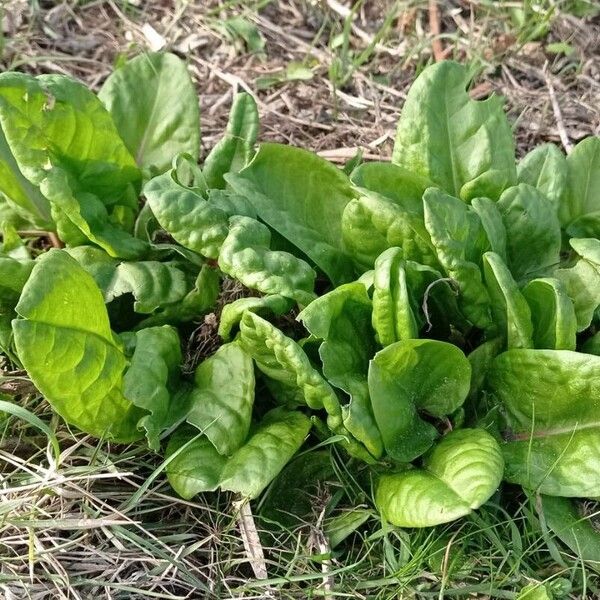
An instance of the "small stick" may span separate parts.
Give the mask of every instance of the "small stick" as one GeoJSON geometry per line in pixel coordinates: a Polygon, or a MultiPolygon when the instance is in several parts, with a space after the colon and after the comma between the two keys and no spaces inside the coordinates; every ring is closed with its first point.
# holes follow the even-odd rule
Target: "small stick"
{"type": "MultiPolygon", "coordinates": [[[[268,575],[264,552],[256,526],[249,501],[243,499],[235,503],[239,511],[238,523],[245,551],[250,563],[252,569],[256,578],[262,580],[267,579],[268,575]]],[[[273,597],[270,589],[265,592],[265,597],[273,597]]]]}
{"type": "Polygon", "coordinates": [[[48,232],[48,238],[52,247],[57,248],[64,248],[64,244],[59,238],[56,233],[52,232],[48,232]]]}
{"type": "Polygon", "coordinates": [[[551,103],[555,118],[560,139],[566,153],[569,154],[573,147],[566,130],[562,114],[551,79],[548,73],[548,62],[546,62],[543,69],[544,75],[550,98],[551,103]]]}
{"type": "Polygon", "coordinates": [[[441,40],[439,37],[441,33],[441,19],[439,9],[436,0],[429,0],[429,24],[431,33],[433,37],[431,42],[434,58],[437,63],[445,59],[445,54],[441,40]]]}

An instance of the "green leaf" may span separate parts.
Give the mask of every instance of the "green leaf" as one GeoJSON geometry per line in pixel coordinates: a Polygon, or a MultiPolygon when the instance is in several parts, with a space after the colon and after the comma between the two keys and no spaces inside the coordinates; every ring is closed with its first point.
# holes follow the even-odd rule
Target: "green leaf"
{"type": "Polygon", "coordinates": [[[113,72],[104,83],[98,96],[110,113],[120,135],[139,167],[157,174],[162,173],[169,169],[172,157],[181,153],[189,153],[196,162],[199,156],[200,136],[200,123],[198,98],[186,64],[172,53],[147,53],[134,58],[113,72]]]}
{"type": "Polygon", "coordinates": [[[347,393],[350,397],[350,403],[342,408],[344,426],[358,441],[362,442],[373,456],[378,457],[382,454],[383,447],[380,434],[375,423],[369,395],[367,376],[370,359],[376,351],[374,333],[370,323],[372,306],[364,285],[357,283],[343,285],[313,301],[297,317],[312,335],[322,341],[319,348],[319,353],[323,366],[323,374],[331,384],[347,393]]]}
{"type": "Polygon", "coordinates": [[[76,183],[77,192],[87,192],[95,195],[106,205],[122,204],[136,209],[136,199],[130,195],[131,184],[138,185],[140,174],[133,159],[121,139],[109,114],[95,95],[82,84],[62,75],[45,75],[35,78],[27,74],[6,72],[0,75],[0,120],[6,139],[21,172],[33,185],[38,186],[46,177],[49,169],[57,167],[67,173],[72,181],[76,183]]]}
{"type": "Polygon", "coordinates": [[[225,178],[236,192],[247,197],[254,206],[260,218],[303,252],[337,284],[350,281],[355,277],[350,259],[344,252],[342,246],[341,216],[345,206],[354,196],[349,180],[345,174],[330,163],[314,154],[297,148],[270,143],[262,144],[250,165],[237,174],[229,174],[225,178]]]}
{"type": "Polygon", "coordinates": [[[470,210],[463,202],[434,188],[428,188],[423,198],[425,214],[425,224],[437,253],[438,260],[448,276],[456,281],[461,294],[460,304],[467,318],[475,325],[484,329],[491,325],[490,304],[489,294],[483,282],[479,266],[483,252],[487,249],[489,242],[477,214],[470,210]]]}
{"type": "Polygon", "coordinates": [[[490,245],[490,249],[501,257],[503,261],[507,262],[507,231],[501,214],[499,210],[499,203],[493,201],[488,198],[474,198],[471,203],[472,210],[476,213],[480,220],[490,245]]]}
{"type": "Polygon", "coordinates": [[[110,256],[130,259],[139,258],[147,252],[149,246],[144,242],[134,237],[119,227],[112,224],[105,205],[95,195],[85,192],[75,192],[71,186],[65,172],[59,169],[52,169],[41,183],[40,188],[51,204],[52,214],[60,238],[71,246],[75,246],[92,242],[107,252],[110,256]]]}
{"type": "Polygon", "coordinates": [[[504,189],[514,184],[516,179],[513,136],[499,97],[493,96],[483,101],[472,101],[465,89],[470,79],[465,67],[450,61],[443,61],[425,69],[410,88],[399,119],[392,161],[413,173],[431,181],[450,194],[466,201],[479,196],[487,197],[496,200],[504,189]]]}
{"type": "Polygon", "coordinates": [[[254,360],[259,370],[270,380],[276,383],[284,393],[296,399],[300,399],[310,408],[314,410],[324,409],[327,414],[327,425],[331,431],[346,438],[344,444],[349,452],[367,462],[372,462],[372,458],[365,448],[352,437],[344,426],[342,412],[338,398],[331,387],[311,364],[309,358],[297,343],[267,321],[250,312],[245,312],[240,323],[240,342],[243,348],[254,360]]]}
{"type": "Polygon", "coordinates": [[[258,221],[245,216],[233,216],[229,222],[229,232],[221,247],[218,263],[222,271],[251,289],[255,289],[266,294],[276,294],[293,299],[303,305],[310,303],[314,297],[314,288],[315,272],[306,262],[287,252],[270,250],[271,234],[268,228],[258,221]]]}
{"type": "Polygon", "coordinates": [[[202,492],[216,490],[219,486],[223,470],[228,458],[219,454],[208,438],[198,434],[196,430],[190,427],[177,429],[170,439],[165,454],[167,461],[166,472],[169,483],[176,493],[187,500],[202,492]]]}
{"type": "Polygon", "coordinates": [[[178,323],[190,321],[198,318],[215,308],[220,291],[220,276],[218,270],[204,264],[198,274],[193,286],[180,301],[162,306],[149,317],[140,323],[137,328],[159,325],[166,323],[178,323]]]}
{"type": "Polygon", "coordinates": [[[576,344],[577,321],[573,303],[567,294],[565,287],[560,280],[553,278],[531,280],[521,291],[530,307],[533,326],[534,347],[561,350],[575,350],[576,344]]]}
{"type": "Polygon", "coordinates": [[[299,411],[280,411],[276,410],[266,415],[260,427],[250,438],[227,462],[223,470],[220,484],[222,489],[241,494],[245,498],[256,498],[279,473],[299,449],[309,432],[311,425],[310,419],[299,411]]]}
{"type": "MultiPolygon", "coordinates": [[[[381,254],[375,262],[373,285],[373,303],[372,322],[378,342],[383,346],[405,339],[417,338],[424,321],[421,314],[425,291],[435,282],[442,279],[440,273],[429,267],[410,261],[404,261],[401,248],[390,248],[381,254]]],[[[431,289],[432,295],[427,299],[436,301],[442,298],[435,293],[439,290],[431,289]]]]}
{"type": "Polygon", "coordinates": [[[430,237],[423,223],[422,214],[406,210],[396,203],[374,192],[370,192],[356,199],[351,200],[347,205],[342,216],[342,232],[345,249],[361,267],[371,268],[380,254],[391,247],[402,247],[404,258],[432,266],[439,266],[430,237]]]}
{"type": "Polygon", "coordinates": [[[50,205],[36,186],[32,185],[22,174],[9,147],[1,127],[0,128],[0,197],[4,196],[8,200],[18,209],[18,214],[31,219],[37,225],[41,227],[51,227],[50,205]]]}
{"type": "Polygon", "coordinates": [[[555,275],[564,285],[568,295],[573,302],[577,319],[577,331],[582,331],[589,326],[600,303],[600,240],[589,238],[585,239],[572,239],[568,241],[579,257],[578,261],[570,268],[559,269],[555,275]]]}
{"type": "Polygon", "coordinates": [[[376,504],[386,520],[399,527],[427,527],[449,522],[466,515],[478,508],[488,500],[501,482],[504,465],[501,450],[493,437],[483,429],[463,429],[454,431],[443,438],[424,459],[423,468],[382,476],[376,491],[376,504]]]}
{"type": "Polygon", "coordinates": [[[19,358],[34,383],[56,411],[68,422],[97,437],[106,437],[121,442],[129,442],[141,437],[136,425],[144,413],[124,397],[122,388],[126,359],[112,333],[102,295],[91,276],[64,251],[52,250],[38,260],[24,288],[16,310],[19,316],[13,323],[14,340],[19,358]]]}
{"type": "Polygon", "coordinates": [[[506,339],[507,348],[533,348],[533,328],[530,307],[513,278],[508,268],[497,254],[489,251],[483,255],[483,260],[485,281],[492,304],[492,313],[494,317],[494,329],[506,339]]]}
{"type": "Polygon", "coordinates": [[[250,311],[262,315],[268,313],[279,316],[289,311],[292,307],[294,301],[279,295],[269,295],[260,297],[250,297],[240,298],[224,305],[220,315],[218,334],[225,341],[230,341],[233,329],[238,326],[245,311],[250,311]]]}
{"type": "Polygon", "coordinates": [[[422,197],[426,189],[432,185],[430,181],[398,165],[392,163],[375,161],[361,164],[353,170],[350,177],[352,182],[357,186],[384,196],[405,210],[422,215],[423,210],[422,203],[422,197]]]}
{"type": "Polygon", "coordinates": [[[123,378],[123,394],[131,402],[149,413],[140,419],[138,426],[145,428],[149,447],[157,452],[160,447],[160,434],[167,427],[171,398],[171,389],[178,381],[179,369],[182,358],[179,335],[174,328],[166,326],[143,329],[133,334],[135,347],[129,366],[123,378]]]}
{"type": "Polygon", "coordinates": [[[560,260],[561,238],[560,225],[554,208],[543,195],[534,188],[523,183],[505,190],[497,204],[501,213],[506,230],[508,261],[512,274],[517,281],[525,280],[552,273],[558,265],[560,260]]]}
{"type": "Polygon", "coordinates": [[[191,392],[191,407],[186,420],[203,432],[220,454],[230,456],[245,442],[249,432],[254,400],[254,370],[252,360],[241,348],[238,344],[232,343],[222,346],[211,356],[199,365],[194,375],[194,386],[191,392]]]}
{"type": "Polygon", "coordinates": [[[225,188],[226,183],[223,177],[227,172],[237,173],[249,163],[253,155],[259,127],[259,118],[256,103],[253,97],[245,92],[235,95],[225,134],[206,157],[203,168],[207,183],[210,188],[225,188]]]}
{"type": "Polygon", "coordinates": [[[566,544],[573,553],[582,560],[600,562],[600,533],[596,525],[592,522],[592,518],[584,516],[575,503],[575,501],[564,498],[541,495],[541,513],[547,525],[562,542],[566,544]]]}
{"type": "Polygon", "coordinates": [[[12,351],[12,332],[11,321],[16,315],[14,310],[19,300],[22,290],[26,283],[34,266],[34,260],[19,260],[6,256],[0,255],[0,351],[13,359],[17,359],[12,351]]]}
{"type": "Polygon", "coordinates": [[[582,237],[600,237],[600,219],[596,221],[596,226],[593,231],[587,231],[584,235],[579,229],[578,220],[592,214],[599,215],[600,211],[600,137],[594,136],[585,139],[578,143],[566,159],[568,166],[568,179],[569,187],[566,200],[561,206],[559,213],[560,219],[571,236],[582,237]]]}
{"type": "Polygon", "coordinates": [[[399,462],[410,462],[428,450],[437,436],[437,429],[419,415],[419,411],[423,411],[434,417],[440,418],[453,412],[462,405],[469,391],[471,375],[470,363],[459,348],[451,344],[435,340],[415,340],[411,339],[392,344],[376,354],[370,365],[368,377],[369,388],[375,419],[381,434],[386,452],[393,459],[399,462]]]}
{"type": "Polygon", "coordinates": [[[228,224],[229,216],[224,210],[204,199],[195,189],[186,187],[178,182],[176,178],[177,173],[174,168],[167,172],[150,180],[145,184],[143,192],[152,211],[160,225],[181,245],[200,254],[209,258],[217,258],[221,247],[229,231],[228,224]]]}
{"type": "Polygon", "coordinates": [[[102,289],[107,304],[119,296],[130,293],[135,298],[134,310],[139,313],[149,314],[166,305],[181,301],[186,295],[188,288],[185,273],[172,263],[163,263],[155,261],[142,261],[138,262],[121,262],[114,270],[111,280],[104,285],[102,289]]]}
{"type": "Polygon", "coordinates": [[[598,407],[600,403],[600,357],[563,350],[509,350],[496,358],[488,375],[489,390],[502,405],[506,420],[507,442],[503,448],[507,466],[506,479],[545,494],[583,497],[600,495],[600,424],[598,420],[598,407]]]}
{"type": "Polygon", "coordinates": [[[563,205],[568,188],[568,164],[564,154],[555,144],[547,143],[536,147],[519,162],[517,169],[519,183],[523,183],[533,186],[547,198],[558,213],[563,205]]]}
{"type": "Polygon", "coordinates": [[[306,404],[313,409],[325,408],[329,416],[330,428],[333,430],[342,424],[341,410],[337,397],[331,387],[312,366],[309,359],[300,346],[274,326],[254,313],[245,312],[240,323],[240,342],[242,347],[254,360],[259,370],[268,378],[278,382],[290,389],[298,388],[306,404]]]}

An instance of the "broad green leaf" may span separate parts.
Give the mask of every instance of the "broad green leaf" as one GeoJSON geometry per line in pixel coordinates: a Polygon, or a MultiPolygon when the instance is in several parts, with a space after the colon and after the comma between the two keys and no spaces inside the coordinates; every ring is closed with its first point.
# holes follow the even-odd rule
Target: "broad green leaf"
{"type": "Polygon", "coordinates": [[[374,192],[370,192],[348,202],[342,216],[342,231],[344,246],[346,250],[361,267],[372,268],[377,257],[389,247],[402,247],[404,258],[432,266],[438,266],[435,250],[423,222],[422,214],[408,211],[394,202],[374,192]]]}
{"type": "Polygon", "coordinates": [[[533,186],[548,199],[557,212],[562,209],[568,187],[568,164],[564,154],[555,144],[547,143],[536,147],[530,152],[518,163],[517,170],[518,182],[533,186]]]}
{"type": "Polygon", "coordinates": [[[259,297],[250,297],[240,298],[224,305],[219,318],[219,326],[218,333],[221,338],[226,341],[230,341],[233,329],[238,326],[245,311],[249,311],[254,312],[260,315],[269,314],[279,316],[289,311],[293,305],[293,301],[280,295],[270,295],[259,297]]]}
{"type": "Polygon", "coordinates": [[[391,344],[376,354],[370,365],[368,377],[369,389],[375,419],[381,434],[386,452],[393,459],[399,462],[409,462],[428,450],[438,434],[434,426],[420,416],[419,411],[440,418],[453,412],[462,405],[469,392],[471,373],[470,363],[459,348],[451,344],[435,340],[419,340],[410,339],[391,344]]]}
{"type": "Polygon", "coordinates": [[[147,53],[134,58],[113,72],[104,83],[98,96],[110,113],[120,135],[139,167],[155,173],[162,173],[169,169],[172,157],[180,153],[188,153],[197,161],[199,153],[200,137],[200,123],[198,99],[186,64],[172,53],[147,53]]]}
{"type": "Polygon", "coordinates": [[[573,302],[577,319],[578,331],[582,331],[588,327],[592,321],[594,314],[600,305],[600,240],[589,238],[575,239],[568,240],[571,246],[579,256],[578,260],[572,267],[557,270],[555,276],[564,284],[567,293],[573,302]]]}
{"type": "Polygon", "coordinates": [[[31,257],[31,253],[15,228],[9,223],[0,223],[0,234],[2,237],[2,243],[0,243],[0,254],[13,259],[24,261],[28,261],[31,257]]]}
{"type": "Polygon", "coordinates": [[[112,333],[102,295],[91,276],[71,257],[64,251],[52,250],[38,260],[24,288],[16,310],[18,318],[13,321],[14,340],[19,358],[34,383],[56,411],[68,422],[97,437],[107,437],[120,442],[129,442],[141,437],[136,424],[145,413],[124,397],[122,388],[126,359],[112,333]]]}
{"type": "Polygon", "coordinates": [[[92,242],[107,252],[110,256],[131,259],[139,258],[147,252],[149,246],[144,242],[134,237],[119,227],[112,224],[105,205],[95,195],[85,192],[75,192],[70,185],[66,172],[59,169],[52,169],[41,183],[40,188],[50,202],[52,214],[60,238],[72,247],[92,242]]]}
{"type": "Polygon", "coordinates": [[[341,409],[336,395],[331,387],[312,366],[309,359],[300,346],[293,340],[285,335],[273,325],[252,312],[245,312],[240,322],[240,342],[242,347],[254,360],[259,370],[269,378],[280,383],[289,388],[298,388],[306,404],[313,409],[325,409],[329,415],[328,422],[333,431],[342,424],[341,409]]]}
{"type": "Polygon", "coordinates": [[[245,442],[249,432],[254,400],[254,369],[251,357],[244,352],[238,344],[230,343],[220,347],[217,352],[201,363],[196,370],[194,378],[194,385],[191,391],[191,407],[186,420],[203,432],[220,454],[230,456],[245,442]]]}
{"type": "Polygon", "coordinates": [[[457,198],[450,196],[435,188],[428,188],[423,198],[425,214],[425,224],[437,253],[437,258],[449,277],[455,280],[461,293],[460,304],[467,318],[476,326],[485,329],[491,325],[490,302],[488,291],[483,283],[479,264],[483,253],[487,248],[489,243],[479,217],[457,198]]]}
{"type": "Polygon", "coordinates": [[[182,359],[179,335],[174,328],[166,326],[143,329],[133,334],[135,347],[129,366],[123,378],[123,395],[136,406],[150,413],[140,419],[138,426],[145,428],[149,447],[157,452],[160,447],[160,435],[167,425],[171,398],[171,387],[177,383],[180,364],[182,359]]]}
{"type": "Polygon", "coordinates": [[[507,480],[548,495],[585,497],[600,495],[600,426],[598,412],[600,405],[600,357],[563,350],[509,350],[496,358],[488,375],[489,390],[502,405],[506,421],[506,443],[503,449],[506,461],[506,476],[507,480]]]}
{"type": "MultiPolygon", "coordinates": [[[[586,517],[574,501],[564,498],[542,495],[540,509],[546,524],[562,542],[566,544],[572,552],[582,560],[600,563],[600,533],[590,517],[586,517]]],[[[579,501],[579,505],[584,503],[579,501]]]]}
{"type": "Polygon", "coordinates": [[[491,302],[492,312],[494,319],[494,331],[506,338],[507,348],[533,348],[533,328],[530,308],[509,270],[498,255],[492,252],[486,252],[483,257],[483,262],[485,281],[491,302]]]}
{"type": "Polygon", "coordinates": [[[376,259],[373,280],[373,303],[372,322],[378,342],[383,346],[405,339],[419,338],[419,332],[429,315],[430,309],[442,309],[447,320],[457,311],[452,311],[451,302],[447,297],[448,287],[434,284],[443,281],[441,274],[434,269],[411,261],[404,261],[401,248],[389,248],[376,259]],[[428,315],[424,318],[422,314],[425,309],[428,315]]]}
{"type": "Polygon", "coordinates": [[[568,168],[568,191],[566,200],[559,211],[561,222],[572,236],[583,237],[598,237],[600,233],[600,218],[596,219],[596,227],[582,235],[579,229],[578,220],[592,213],[600,217],[600,136],[594,136],[585,139],[577,144],[567,158],[568,168]]]}
{"type": "Polygon", "coordinates": [[[504,339],[500,338],[493,338],[480,345],[468,355],[468,359],[471,365],[472,375],[469,396],[471,400],[476,401],[483,387],[490,367],[494,358],[503,351],[505,344],[504,339]]]}
{"type": "Polygon", "coordinates": [[[560,280],[553,278],[531,280],[521,291],[530,307],[533,326],[534,347],[561,350],[575,350],[576,344],[577,321],[573,303],[567,294],[565,287],[560,280]]]}
{"type": "Polygon", "coordinates": [[[135,299],[134,308],[135,312],[149,314],[166,305],[181,301],[189,291],[185,273],[174,264],[154,261],[141,261],[139,262],[121,262],[114,270],[112,278],[102,289],[106,303],[124,294],[132,294],[135,299]]]}
{"type": "Polygon", "coordinates": [[[311,364],[309,358],[300,346],[267,321],[250,312],[245,312],[240,323],[240,342],[243,348],[254,360],[259,370],[269,379],[276,383],[286,395],[295,399],[300,399],[309,407],[314,410],[324,409],[327,414],[327,425],[332,432],[346,437],[345,446],[349,452],[367,462],[372,462],[372,458],[363,446],[356,441],[344,427],[342,410],[338,399],[332,388],[311,364]]]}
{"type": "Polygon", "coordinates": [[[506,229],[508,264],[516,281],[526,280],[552,273],[557,267],[560,261],[561,235],[560,225],[553,205],[537,189],[525,184],[520,184],[506,190],[497,203],[506,229]]]}
{"type": "Polygon", "coordinates": [[[296,246],[322,269],[335,284],[351,281],[354,277],[351,261],[342,248],[341,216],[346,205],[355,195],[346,175],[329,162],[307,151],[278,144],[261,144],[258,152],[250,164],[238,174],[229,174],[225,178],[236,192],[247,197],[254,206],[261,219],[296,246]]]}
{"type": "Polygon", "coordinates": [[[375,161],[362,164],[352,171],[350,177],[352,182],[357,186],[378,193],[407,211],[422,215],[423,210],[422,203],[422,196],[426,189],[432,185],[430,181],[398,165],[392,163],[375,161]]]}
{"type": "Polygon", "coordinates": [[[374,420],[369,394],[367,378],[370,358],[376,353],[374,333],[370,323],[372,306],[364,285],[357,283],[343,285],[316,299],[299,314],[298,318],[315,338],[322,340],[318,351],[323,365],[323,374],[331,384],[347,393],[350,397],[350,403],[342,407],[343,421],[346,428],[358,441],[362,442],[373,456],[380,457],[383,449],[381,437],[374,420]]]}
{"type": "Polygon", "coordinates": [[[215,308],[220,291],[220,276],[218,270],[206,265],[201,268],[192,287],[180,301],[160,307],[153,315],[143,321],[137,328],[159,325],[167,323],[181,323],[197,319],[215,308]]]}
{"type": "Polygon", "coordinates": [[[223,470],[221,478],[221,488],[241,494],[245,498],[256,498],[279,473],[299,449],[309,432],[311,425],[310,419],[299,411],[286,412],[277,410],[266,415],[260,427],[249,439],[227,462],[223,470]]]}
{"type": "Polygon", "coordinates": [[[119,135],[110,115],[96,96],[81,83],[62,75],[44,75],[36,78],[26,74],[6,72],[0,75],[0,122],[10,149],[23,176],[37,187],[46,177],[49,169],[59,167],[76,183],[77,192],[87,192],[97,196],[105,205],[122,204],[136,209],[137,200],[130,193],[131,184],[138,185],[141,174],[119,135]]]}
{"type": "Polygon", "coordinates": [[[503,190],[515,183],[516,175],[513,138],[511,129],[503,110],[501,97],[493,96],[483,101],[475,101],[470,98],[466,90],[469,79],[467,68],[452,61],[443,61],[425,69],[410,88],[399,119],[392,161],[413,173],[431,181],[449,194],[467,201],[479,196],[487,197],[496,200],[503,190]]]}
{"type": "Polygon", "coordinates": [[[223,470],[228,458],[219,454],[208,438],[198,434],[197,430],[190,427],[184,427],[177,430],[174,435],[170,438],[165,455],[168,462],[166,466],[166,474],[170,485],[182,498],[189,500],[199,493],[216,490],[219,486],[223,470]]]}
{"type": "Polygon", "coordinates": [[[47,199],[42,195],[38,188],[30,183],[22,174],[9,147],[1,127],[0,128],[0,196],[5,198],[16,206],[19,214],[30,219],[40,227],[51,227],[50,206],[47,199]]]}
{"type": "Polygon", "coordinates": [[[259,118],[255,100],[252,96],[246,93],[240,93],[235,96],[225,133],[207,156],[203,166],[204,174],[210,188],[225,188],[226,183],[223,177],[226,173],[237,173],[250,162],[253,155],[259,126],[259,118]]]}
{"type": "Polygon", "coordinates": [[[501,257],[503,261],[507,262],[507,233],[502,216],[498,208],[498,203],[493,201],[488,198],[474,198],[471,203],[472,210],[476,213],[480,220],[490,245],[490,249],[501,257]]]}
{"type": "Polygon", "coordinates": [[[176,173],[174,169],[152,179],[145,184],[143,192],[152,211],[160,225],[181,245],[200,254],[209,258],[217,258],[220,248],[228,233],[228,222],[229,216],[225,211],[210,203],[192,188],[185,187],[176,180],[176,173]]]}
{"type": "Polygon", "coordinates": [[[501,482],[504,463],[499,445],[492,436],[482,429],[463,429],[453,431],[444,437],[424,459],[423,468],[382,476],[376,491],[376,503],[384,518],[392,524],[402,527],[427,527],[449,522],[466,515],[478,508],[488,500],[501,482]]]}
{"type": "Polygon", "coordinates": [[[268,294],[276,294],[293,299],[305,306],[314,299],[314,281],[317,274],[306,262],[290,253],[282,251],[270,250],[271,234],[268,227],[256,220],[243,216],[233,216],[229,222],[229,232],[221,247],[218,263],[221,270],[247,287],[268,294]]]}
{"type": "Polygon", "coordinates": [[[12,342],[12,332],[11,321],[16,316],[14,308],[17,304],[22,291],[29,277],[34,266],[34,260],[19,260],[6,256],[0,255],[0,351],[14,358],[11,348],[12,342]]]}

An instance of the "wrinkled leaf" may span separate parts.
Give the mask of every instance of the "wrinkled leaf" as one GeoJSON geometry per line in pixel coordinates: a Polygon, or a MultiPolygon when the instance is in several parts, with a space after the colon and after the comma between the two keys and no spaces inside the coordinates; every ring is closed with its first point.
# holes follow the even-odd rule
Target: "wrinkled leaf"
{"type": "Polygon", "coordinates": [[[466,515],[486,502],[501,482],[504,464],[499,445],[492,436],[482,429],[463,429],[454,431],[443,438],[424,459],[423,468],[382,476],[376,491],[376,503],[384,518],[396,526],[405,527],[427,527],[449,522],[466,515]]]}
{"type": "Polygon", "coordinates": [[[191,408],[186,420],[203,432],[220,454],[230,456],[244,443],[249,432],[254,398],[254,370],[252,360],[237,344],[231,343],[222,346],[211,356],[199,365],[194,376],[194,386],[191,392],[191,408]]]}
{"type": "Polygon", "coordinates": [[[270,250],[271,234],[268,228],[258,221],[244,216],[233,216],[229,222],[229,232],[221,247],[218,263],[222,271],[251,289],[255,289],[266,294],[276,294],[293,299],[304,306],[313,300],[315,272],[306,262],[287,252],[270,250]]]}
{"type": "Polygon", "coordinates": [[[91,277],[66,253],[54,249],[38,260],[24,288],[16,310],[19,316],[13,323],[14,340],[19,358],[32,380],[57,412],[68,422],[97,437],[108,437],[120,442],[128,442],[140,438],[136,425],[144,413],[124,397],[122,388],[126,359],[112,334],[102,294],[91,277]]]}
{"type": "Polygon", "coordinates": [[[370,365],[368,377],[369,389],[375,419],[381,434],[386,452],[393,459],[399,462],[409,462],[428,450],[437,436],[436,428],[420,416],[419,411],[440,418],[451,413],[461,406],[469,392],[471,373],[470,363],[459,348],[448,343],[435,340],[415,340],[411,339],[391,344],[376,354],[370,365]]]}
{"type": "Polygon", "coordinates": [[[149,447],[157,451],[160,446],[160,433],[167,427],[171,396],[171,386],[176,383],[182,358],[179,335],[174,328],[167,326],[144,329],[135,333],[135,348],[128,368],[123,378],[123,394],[131,402],[149,413],[140,419],[138,426],[145,429],[149,447]]]}
{"type": "Polygon", "coordinates": [[[318,351],[323,365],[323,374],[331,384],[347,393],[350,397],[350,403],[342,408],[344,425],[353,436],[362,443],[376,457],[380,456],[383,448],[380,435],[375,423],[369,395],[367,377],[370,359],[376,351],[374,332],[370,325],[371,311],[371,302],[363,285],[358,282],[341,286],[315,300],[302,311],[298,318],[315,338],[322,340],[318,351]]]}
{"type": "Polygon", "coordinates": [[[262,144],[250,165],[237,174],[230,174],[224,177],[236,192],[247,197],[255,207],[260,218],[303,252],[337,284],[354,279],[351,261],[342,248],[341,216],[345,206],[354,196],[349,180],[345,174],[330,163],[314,154],[298,148],[269,143],[262,144]]]}
{"type": "Polygon", "coordinates": [[[503,449],[506,461],[506,479],[548,495],[585,497],[600,495],[600,424],[597,417],[600,404],[600,357],[563,350],[509,350],[496,358],[488,375],[489,390],[503,406],[507,426],[506,443],[503,449]]]}

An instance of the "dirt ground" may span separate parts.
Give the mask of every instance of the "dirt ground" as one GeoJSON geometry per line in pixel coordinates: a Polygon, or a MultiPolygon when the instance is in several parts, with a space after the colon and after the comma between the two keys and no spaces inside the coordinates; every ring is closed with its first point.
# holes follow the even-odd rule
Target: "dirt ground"
{"type": "Polygon", "coordinates": [[[344,161],[362,147],[365,157],[386,158],[390,156],[396,122],[413,76],[432,59],[432,41],[440,56],[470,62],[478,72],[472,93],[480,99],[494,92],[504,96],[515,128],[519,155],[540,141],[554,141],[568,145],[600,130],[600,21],[597,16],[582,18],[556,8],[557,3],[541,2],[539,10],[525,15],[525,23],[519,26],[512,7],[523,3],[471,1],[439,2],[434,20],[429,2],[382,0],[363,0],[350,18],[350,3],[335,0],[191,1],[95,0],[91,2],[5,0],[3,25],[4,39],[1,67],[8,69],[71,74],[98,89],[116,63],[147,49],[168,49],[188,59],[201,97],[204,149],[210,148],[223,130],[233,92],[244,88],[257,96],[262,122],[262,139],[281,141],[313,149],[333,160],[344,161]]]}
{"type": "MultiPolygon", "coordinates": [[[[590,134],[600,134],[600,9],[585,1],[496,2],[491,0],[453,0],[448,2],[383,0],[204,0],[95,0],[89,1],[1,0],[0,69],[73,75],[97,90],[116,64],[145,50],[169,50],[188,60],[201,98],[203,153],[207,152],[223,132],[234,92],[248,90],[258,99],[262,140],[274,140],[309,148],[340,164],[362,151],[366,159],[387,159],[391,156],[395,127],[407,90],[417,73],[434,59],[451,58],[471,64],[475,77],[470,94],[481,99],[494,92],[503,96],[515,131],[519,157],[540,142],[551,141],[568,148],[590,134]]],[[[45,403],[31,401],[26,407],[57,428],[65,449],[60,473],[45,467],[44,437],[33,438],[18,424],[0,440],[0,597],[7,600],[59,598],[258,598],[273,597],[251,582],[253,573],[226,498],[211,498],[211,503],[178,501],[164,481],[159,458],[135,447],[112,452],[110,446],[58,425],[45,403]]],[[[322,535],[311,523],[308,533],[281,533],[265,549],[270,574],[293,574],[297,582],[321,581],[322,565],[312,560],[322,535]]],[[[353,556],[376,583],[388,576],[383,558],[365,544],[347,551],[345,563],[332,559],[337,583],[351,591],[345,597],[368,598],[370,582],[360,582],[351,562],[353,556]]],[[[17,396],[30,399],[30,383],[15,381],[17,396]]],[[[308,598],[299,583],[297,589],[277,597],[308,598]]]]}

